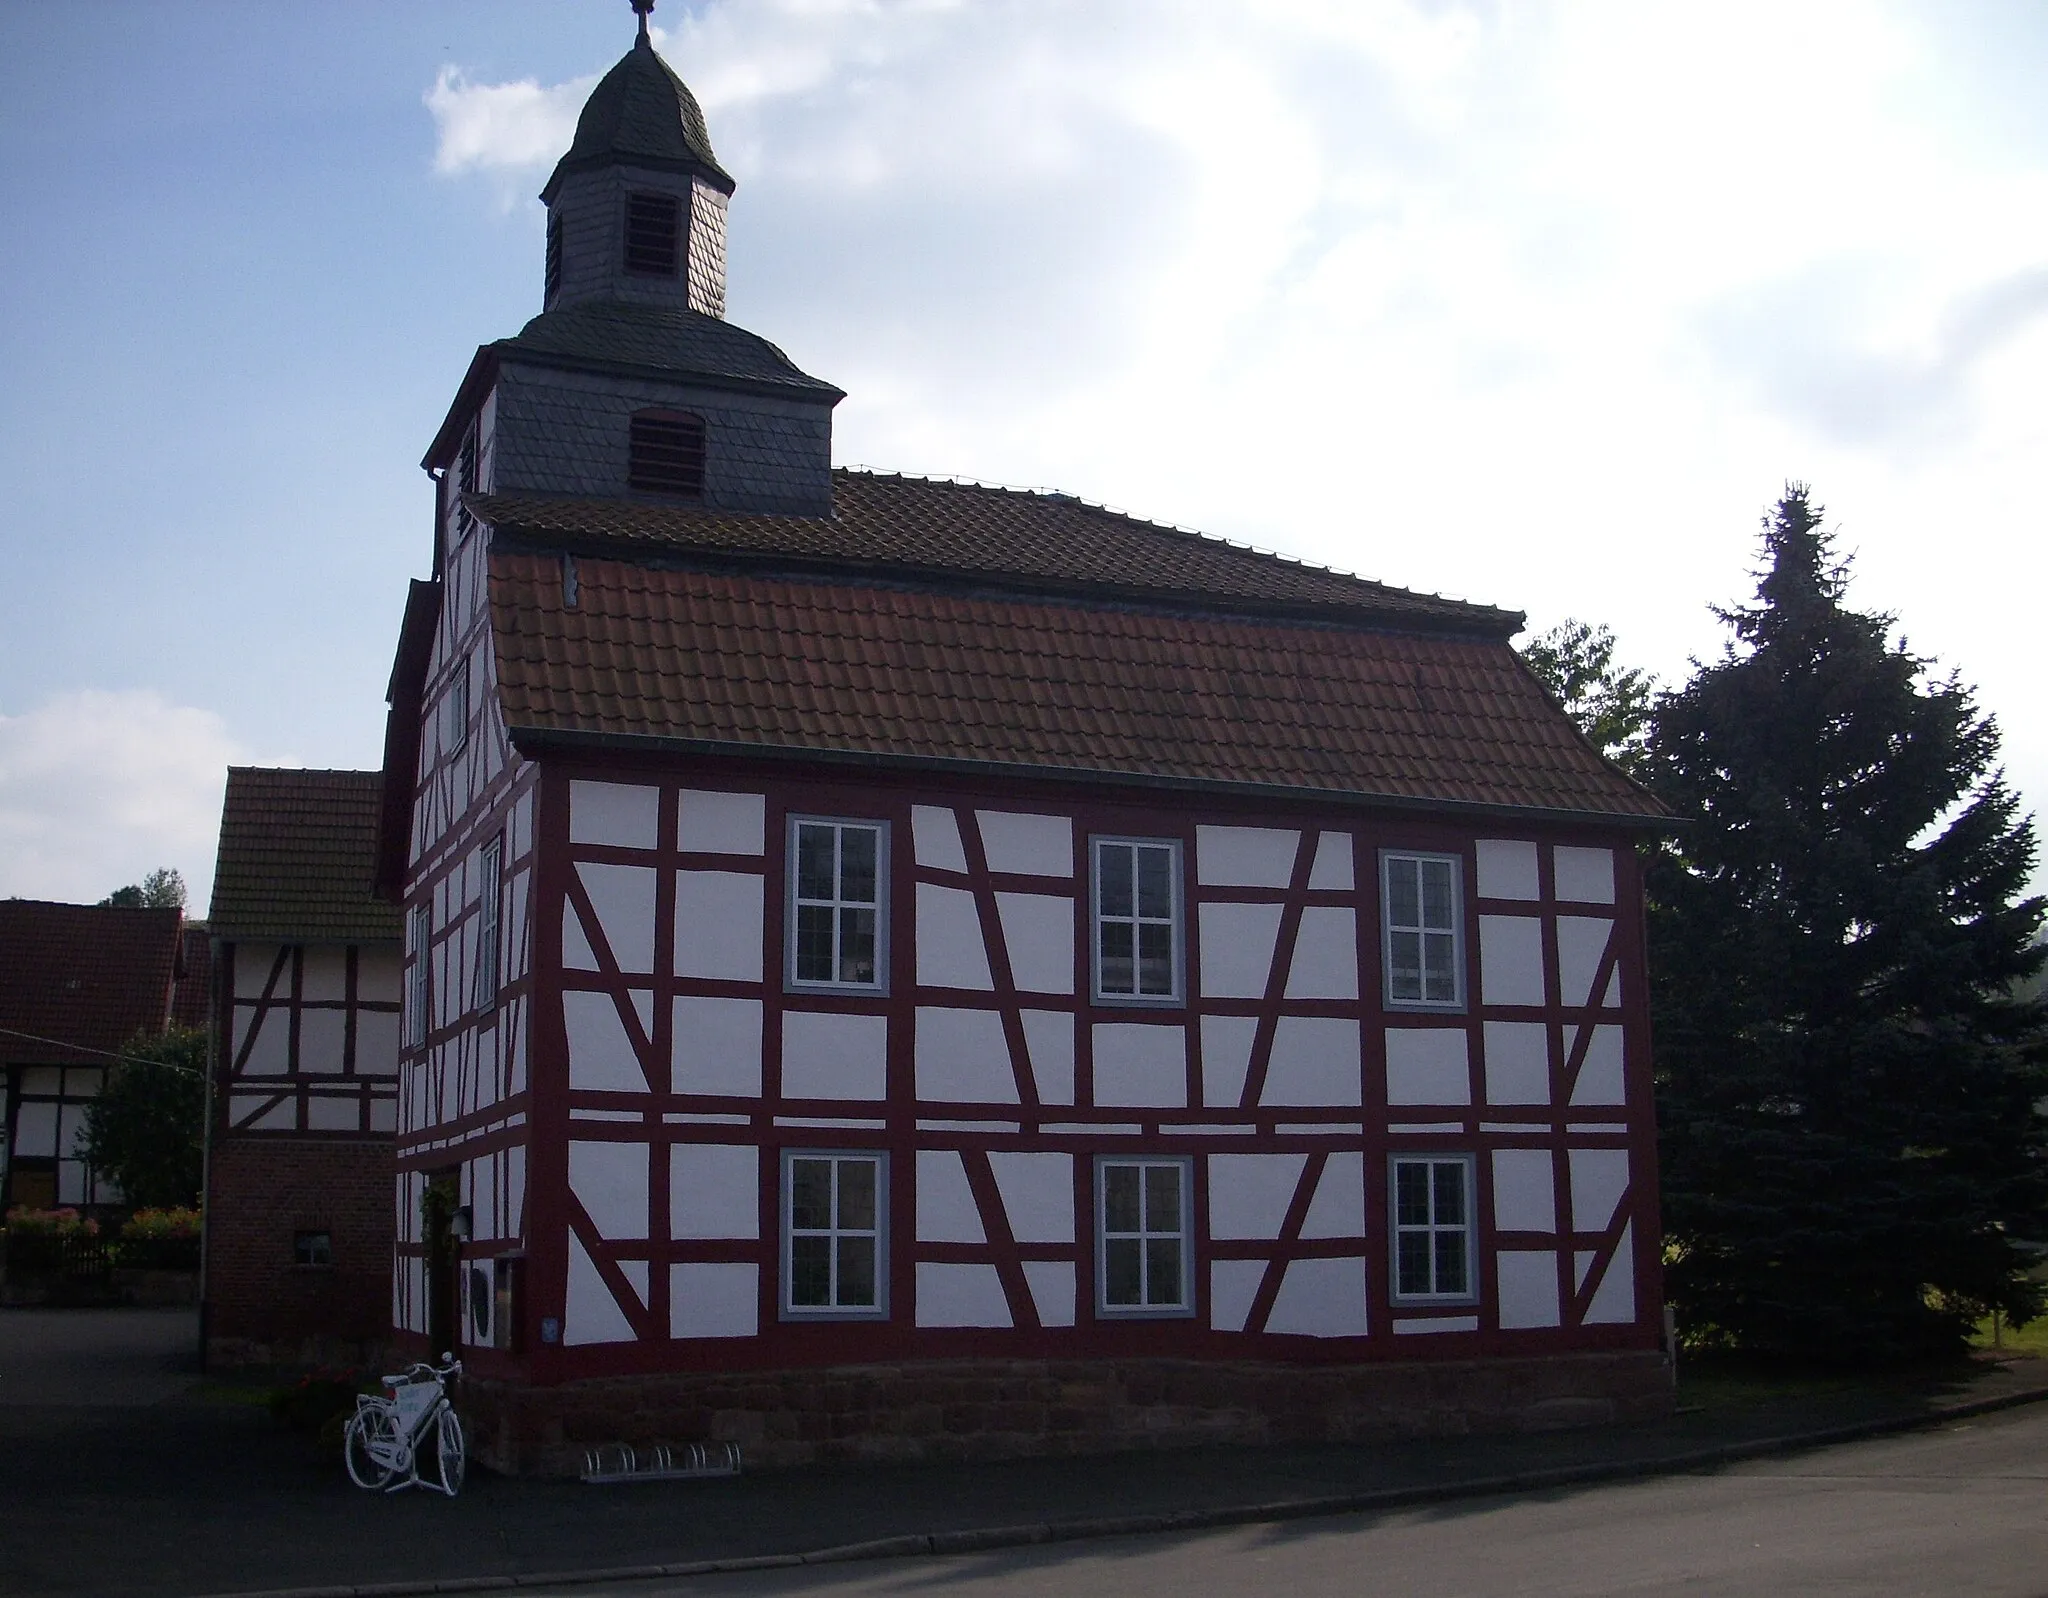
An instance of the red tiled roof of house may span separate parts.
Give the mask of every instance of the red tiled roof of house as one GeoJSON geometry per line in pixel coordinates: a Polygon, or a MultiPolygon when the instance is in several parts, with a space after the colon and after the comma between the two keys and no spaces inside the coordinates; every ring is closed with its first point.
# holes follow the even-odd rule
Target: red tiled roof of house
{"type": "Polygon", "coordinates": [[[491,597],[502,708],[516,739],[568,735],[1034,769],[1040,773],[1309,790],[1395,801],[1512,807],[1645,820],[1663,817],[1662,806],[1600,758],[1553,705],[1504,639],[1446,636],[1048,598],[1008,599],[925,586],[655,567],[624,560],[578,559],[578,604],[564,607],[560,559],[501,549],[491,557],[491,597]]]}
{"type": "Polygon", "coordinates": [[[210,988],[212,967],[210,930],[205,923],[188,921],[182,930],[178,970],[172,991],[171,1020],[174,1025],[192,1029],[205,1028],[210,1020],[210,988]]]}
{"type": "Polygon", "coordinates": [[[1395,587],[1139,519],[1067,496],[939,480],[840,470],[835,472],[832,517],[753,515],[642,501],[555,499],[518,495],[468,496],[473,512],[496,528],[552,545],[616,544],[636,558],[658,558],[666,553],[819,563],[987,582],[997,578],[1035,588],[1207,602],[1222,608],[1287,609],[1366,616],[1414,627],[1510,636],[1522,625],[1520,614],[1395,587]]]}
{"type": "Polygon", "coordinates": [[[14,899],[0,901],[0,1030],[0,1064],[107,1064],[102,1052],[117,1052],[139,1032],[161,1032],[169,1016],[183,917],[179,910],[92,906],[14,899]],[[56,1039],[62,1048],[36,1039],[56,1039]]]}
{"type": "Polygon", "coordinates": [[[213,935],[229,940],[264,939],[312,942],[396,941],[402,936],[398,910],[373,892],[382,783],[381,772],[229,768],[209,923],[213,935]]]}

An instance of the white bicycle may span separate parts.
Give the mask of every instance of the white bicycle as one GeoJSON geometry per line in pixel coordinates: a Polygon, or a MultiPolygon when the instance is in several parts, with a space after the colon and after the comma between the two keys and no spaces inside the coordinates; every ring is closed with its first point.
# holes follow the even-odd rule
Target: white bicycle
{"type": "Polygon", "coordinates": [[[389,1395],[358,1395],[356,1413],[349,1419],[344,1432],[344,1460],[351,1480],[360,1488],[393,1492],[416,1486],[428,1487],[452,1497],[460,1491],[466,1468],[466,1451],[460,1420],[446,1396],[446,1382],[462,1372],[462,1363],[446,1353],[440,1366],[418,1363],[402,1374],[382,1377],[389,1395]],[[419,1467],[430,1433],[433,1439],[433,1479],[422,1478],[419,1467]]]}

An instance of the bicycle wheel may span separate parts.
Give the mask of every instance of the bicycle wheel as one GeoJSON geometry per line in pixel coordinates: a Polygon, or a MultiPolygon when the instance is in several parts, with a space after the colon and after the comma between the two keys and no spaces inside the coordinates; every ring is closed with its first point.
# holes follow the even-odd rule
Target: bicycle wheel
{"type": "Polygon", "coordinates": [[[349,1477],[358,1487],[375,1490],[386,1486],[396,1473],[392,1467],[378,1463],[371,1451],[372,1441],[382,1441],[390,1426],[390,1418],[382,1410],[360,1409],[348,1420],[344,1433],[344,1460],[349,1477]]]}
{"type": "Polygon", "coordinates": [[[466,1473],[466,1445],[459,1418],[453,1409],[444,1404],[437,1419],[437,1466],[442,1490],[451,1498],[459,1493],[466,1473]]]}

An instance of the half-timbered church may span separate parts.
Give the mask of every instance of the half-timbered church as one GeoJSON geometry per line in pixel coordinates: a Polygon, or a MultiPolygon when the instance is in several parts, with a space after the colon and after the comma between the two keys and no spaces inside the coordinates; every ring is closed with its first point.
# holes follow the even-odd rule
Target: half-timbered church
{"type": "Polygon", "coordinates": [[[459,1340],[481,1456],[505,1469],[564,1470],[588,1443],[736,1440],[758,1461],[1067,1450],[1207,1439],[1329,1438],[1643,1415],[1666,1405],[1638,843],[1664,812],[1575,733],[1510,648],[1522,617],[1299,564],[1050,494],[833,469],[834,388],[723,317],[729,177],[691,93],[654,50],[643,17],[637,42],[595,89],[549,182],[540,314],[475,357],[425,461],[438,501],[430,577],[414,586],[393,678],[381,872],[405,916],[393,1318],[411,1348],[459,1340]]]}

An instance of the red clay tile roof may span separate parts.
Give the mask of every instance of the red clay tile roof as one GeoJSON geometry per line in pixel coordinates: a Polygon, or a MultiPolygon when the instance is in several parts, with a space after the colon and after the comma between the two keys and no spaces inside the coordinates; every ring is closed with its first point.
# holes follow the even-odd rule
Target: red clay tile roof
{"type": "Polygon", "coordinates": [[[230,768],[209,920],[214,935],[227,940],[265,939],[312,942],[397,941],[402,935],[398,909],[372,892],[383,776],[380,772],[230,768]]]}
{"type": "Polygon", "coordinates": [[[983,764],[1102,776],[1303,789],[1404,801],[1515,807],[1649,820],[1665,814],[1657,802],[1607,765],[1557,711],[1505,641],[1042,599],[1008,599],[926,587],[651,567],[626,561],[578,558],[578,606],[563,608],[560,558],[501,549],[491,557],[491,596],[503,711],[519,742],[565,734],[983,764]]]}
{"type": "Polygon", "coordinates": [[[118,1051],[140,1031],[161,1032],[168,1018],[183,917],[179,910],[90,906],[12,899],[0,901],[0,1029],[0,1064],[107,1063],[102,1055],[84,1051],[118,1051]],[[76,1045],[75,1049],[56,1047],[11,1033],[76,1045]]]}
{"type": "Polygon", "coordinates": [[[834,473],[834,515],[830,518],[742,514],[631,500],[572,500],[513,495],[471,496],[468,503],[481,520],[548,545],[619,546],[635,558],[658,558],[666,553],[809,562],[974,580],[1010,578],[1034,589],[1088,590],[1092,595],[1192,599],[1226,608],[1342,613],[1408,625],[1510,637],[1523,623],[1519,614],[1393,587],[1138,519],[1066,496],[945,481],[840,470],[834,473]]]}

